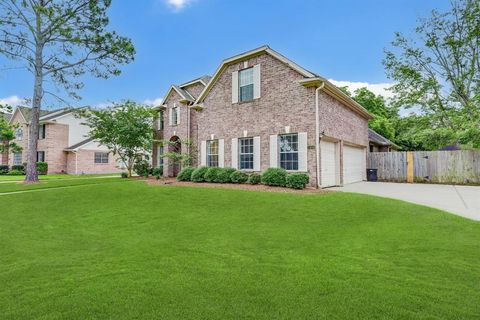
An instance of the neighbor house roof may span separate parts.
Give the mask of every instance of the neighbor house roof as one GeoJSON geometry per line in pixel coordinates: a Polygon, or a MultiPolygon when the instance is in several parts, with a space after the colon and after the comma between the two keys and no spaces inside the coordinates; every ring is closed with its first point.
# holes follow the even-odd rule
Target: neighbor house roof
{"type": "MultiPolygon", "coordinates": [[[[32,108],[24,106],[17,106],[10,120],[11,121],[16,112],[19,112],[27,123],[31,121],[32,113],[32,108]]],[[[41,110],[40,113],[40,118],[44,117],[50,114],[52,114],[65,109],[58,109],[49,111],[45,110],[41,110]]]]}
{"type": "Polygon", "coordinates": [[[0,117],[1,115],[7,122],[10,121],[11,117],[12,119],[12,114],[8,113],[0,113],[0,117]]]}
{"type": "Polygon", "coordinates": [[[264,54],[268,54],[282,62],[304,76],[304,78],[301,82],[302,85],[307,86],[319,86],[323,84],[326,93],[334,97],[343,103],[348,107],[359,114],[368,119],[373,118],[373,115],[338,88],[330,82],[324,78],[304,68],[277,52],[273,50],[265,44],[264,46],[251,50],[224,60],[217,69],[212,77],[195,102],[196,105],[201,104],[221,74],[227,67],[240,61],[264,54]]]}
{"type": "Polygon", "coordinates": [[[71,113],[73,110],[73,108],[62,108],[64,109],[59,109],[48,113],[40,117],[40,121],[50,121],[67,114],[71,113]]]}
{"type": "Polygon", "coordinates": [[[63,150],[67,151],[74,151],[83,146],[94,140],[92,138],[88,138],[80,142],[68,147],[63,150]]]}
{"type": "Polygon", "coordinates": [[[396,148],[394,149],[399,149],[400,147],[388,139],[369,128],[368,131],[369,141],[374,144],[382,146],[390,146],[396,148]]]}

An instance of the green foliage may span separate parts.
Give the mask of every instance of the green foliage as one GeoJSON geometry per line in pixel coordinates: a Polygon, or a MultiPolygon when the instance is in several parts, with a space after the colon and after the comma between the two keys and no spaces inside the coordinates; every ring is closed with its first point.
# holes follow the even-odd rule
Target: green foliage
{"type": "Polygon", "coordinates": [[[130,177],[136,159],[143,158],[145,153],[150,154],[153,143],[153,138],[152,121],[154,114],[153,110],[147,106],[140,105],[132,101],[126,101],[120,103],[116,103],[113,107],[99,110],[83,109],[77,112],[86,119],[85,124],[89,126],[90,130],[88,136],[97,141],[108,148],[124,162],[126,166],[130,177]]]}
{"type": "Polygon", "coordinates": [[[249,184],[256,185],[261,183],[262,175],[257,173],[253,173],[248,176],[248,181],[247,181],[249,184]]]}
{"type": "Polygon", "coordinates": [[[25,166],[23,165],[12,165],[11,168],[12,171],[20,171],[25,172],[25,166]]]}
{"type": "Polygon", "coordinates": [[[222,168],[216,167],[209,167],[205,174],[204,178],[206,182],[216,182],[217,176],[220,173],[221,169],[222,168]]]}
{"type": "Polygon", "coordinates": [[[220,169],[217,174],[215,179],[214,182],[221,183],[230,183],[231,181],[231,175],[237,170],[233,168],[218,168],[220,169]]]}
{"type": "Polygon", "coordinates": [[[36,162],[36,166],[38,174],[41,175],[46,175],[48,172],[48,163],[46,162],[36,162]]]}
{"type": "Polygon", "coordinates": [[[8,173],[9,171],[9,166],[7,165],[0,165],[0,175],[3,175],[8,173]]]}
{"type": "MultiPolygon", "coordinates": [[[[413,37],[409,37],[397,31],[391,49],[386,51],[386,56],[383,62],[389,78],[395,81],[392,90],[395,94],[393,104],[398,107],[420,109],[427,123],[425,127],[421,122],[418,127],[407,129],[407,136],[401,132],[397,133],[400,141],[430,150],[458,142],[469,147],[480,147],[480,84],[480,71],[479,54],[480,32],[479,22],[480,10],[480,2],[471,0],[453,0],[449,12],[439,12],[434,10],[428,18],[420,20],[413,37]],[[427,137],[425,142],[420,140],[427,137]],[[408,143],[408,139],[415,140],[408,143]]],[[[407,121],[416,126],[416,121],[407,121]]],[[[418,120],[417,116],[412,120],[418,120]]]]}
{"type": "Polygon", "coordinates": [[[18,170],[14,169],[13,169],[7,173],[7,175],[16,176],[25,175],[25,171],[18,170]]]}
{"type": "MultiPolygon", "coordinates": [[[[16,152],[21,152],[22,148],[14,142],[15,136],[15,131],[19,126],[15,124],[9,124],[5,118],[0,109],[0,153],[7,152],[5,153],[16,152]]],[[[4,107],[5,110],[8,108],[4,107]]],[[[0,107],[1,109],[1,104],[0,107]]]]}
{"type": "Polygon", "coordinates": [[[178,174],[177,179],[179,181],[190,181],[192,180],[192,176],[193,172],[197,169],[194,167],[186,167],[182,169],[182,171],[178,174]]]}
{"type": "Polygon", "coordinates": [[[128,178],[129,176],[127,172],[121,172],[121,178],[128,178]]]}
{"type": "Polygon", "coordinates": [[[163,166],[159,166],[159,167],[152,168],[151,173],[152,171],[152,176],[159,177],[163,175],[163,166]]]}
{"type": "Polygon", "coordinates": [[[261,181],[262,183],[266,185],[275,186],[285,186],[286,184],[287,171],[281,168],[269,168],[262,174],[261,181]]]}
{"type": "Polygon", "coordinates": [[[134,172],[135,172],[140,176],[144,177],[148,177],[151,172],[151,166],[149,162],[147,160],[143,159],[137,159],[133,167],[134,172]]]}
{"type": "Polygon", "coordinates": [[[286,180],[286,185],[288,188],[299,189],[304,189],[309,182],[309,177],[307,174],[303,173],[292,173],[287,175],[286,180]]]}
{"type": "Polygon", "coordinates": [[[199,167],[192,172],[191,179],[194,182],[205,182],[205,175],[207,172],[209,168],[204,166],[200,167],[199,167]]]}
{"type": "Polygon", "coordinates": [[[237,170],[233,172],[232,172],[230,176],[230,179],[232,183],[245,183],[248,181],[249,177],[247,173],[237,170]]]}

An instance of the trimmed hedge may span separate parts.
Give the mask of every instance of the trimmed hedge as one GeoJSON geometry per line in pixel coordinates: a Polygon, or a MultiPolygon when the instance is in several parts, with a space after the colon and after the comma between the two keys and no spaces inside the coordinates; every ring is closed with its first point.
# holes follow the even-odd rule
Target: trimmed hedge
{"type": "Polygon", "coordinates": [[[7,165],[0,165],[0,175],[7,174],[9,170],[9,166],[7,165]]]}
{"type": "Polygon", "coordinates": [[[17,176],[21,175],[25,175],[25,172],[24,171],[16,170],[11,170],[7,175],[17,176]]]}
{"type": "Polygon", "coordinates": [[[25,172],[25,166],[23,165],[12,165],[11,168],[12,171],[21,171],[25,172]]]}
{"type": "Polygon", "coordinates": [[[205,175],[209,168],[207,167],[199,167],[193,171],[191,177],[191,181],[196,182],[205,182],[205,175]]]}
{"type": "Polygon", "coordinates": [[[286,184],[287,171],[285,169],[281,168],[269,168],[262,174],[261,181],[262,183],[266,185],[273,186],[285,186],[286,184]]]}
{"type": "Polygon", "coordinates": [[[186,167],[178,174],[177,179],[179,181],[191,181],[192,177],[192,173],[194,172],[196,168],[192,167],[186,167]]]}
{"type": "Polygon", "coordinates": [[[128,173],[126,172],[121,172],[121,178],[128,178],[128,173]]]}
{"type": "Polygon", "coordinates": [[[235,170],[230,176],[230,179],[232,183],[244,183],[248,181],[249,177],[245,172],[235,170]]]}
{"type": "Polygon", "coordinates": [[[261,178],[263,177],[259,174],[257,173],[254,173],[250,174],[247,181],[249,184],[256,185],[261,183],[261,178]]]}
{"type": "Polygon", "coordinates": [[[217,176],[220,173],[221,169],[222,168],[216,167],[209,167],[205,174],[205,181],[208,182],[216,182],[217,176]]]}
{"type": "Polygon", "coordinates": [[[299,189],[304,189],[308,183],[309,181],[309,177],[307,174],[303,173],[291,173],[293,174],[288,174],[286,178],[286,185],[288,188],[299,189]]]}
{"type": "Polygon", "coordinates": [[[232,168],[220,168],[219,172],[218,172],[215,180],[214,181],[214,182],[219,183],[230,183],[231,181],[231,176],[235,171],[236,173],[236,169],[232,168]]]}
{"type": "Polygon", "coordinates": [[[36,162],[36,169],[38,174],[41,175],[46,175],[48,172],[48,164],[45,162],[36,162]]]}

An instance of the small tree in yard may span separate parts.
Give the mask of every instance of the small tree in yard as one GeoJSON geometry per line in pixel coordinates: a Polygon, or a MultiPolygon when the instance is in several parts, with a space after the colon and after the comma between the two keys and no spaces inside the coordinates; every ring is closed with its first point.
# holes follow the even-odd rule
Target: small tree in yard
{"type": "Polygon", "coordinates": [[[179,144],[183,145],[187,147],[188,151],[183,153],[179,152],[169,151],[165,152],[160,156],[164,159],[171,159],[174,164],[179,164],[183,167],[193,166],[195,162],[196,149],[195,145],[192,140],[179,140],[175,141],[165,140],[158,140],[158,142],[169,150],[179,144]]]}
{"type": "Polygon", "coordinates": [[[23,149],[17,144],[12,142],[15,138],[15,129],[18,127],[15,125],[10,125],[7,120],[3,117],[3,113],[11,112],[11,107],[9,106],[0,105],[0,153],[7,152],[5,153],[14,152],[19,152],[23,149]]]}
{"type": "Polygon", "coordinates": [[[97,141],[111,150],[116,155],[120,158],[127,168],[129,177],[131,177],[134,164],[137,159],[142,158],[147,154],[151,154],[151,148],[153,141],[153,134],[152,123],[154,115],[153,110],[147,106],[139,105],[131,101],[126,101],[122,103],[116,104],[109,108],[98,110],[84,110],[78,111],[78,115],[86,119],[85,124],[90,127],[89,137],[97,141]]]}
{"type": "Polygon", "coordinates": [[[31,122],[29,126],[27,166],[25,182],[38,182],[38,176],[35,163],[37,151],[38,130],[41,105],[45,94],[49,94],[58,98],[57,94],[47,90],[44,85],[48,81],[54,85],[63,87],[72,98],[79,98],[75,91],[83,87],[82,83],[73,79],[88,72],[97,77],[106,78],[112,75],[119,75],[120,71],[116,65],[132,62],[135,50],[130,40],[106,30],[109,20],[106,13],[111,4],[111,0],[0,0],[0,53],[9,59],[17,61],[31,73],[34,79],[31,122]]]}

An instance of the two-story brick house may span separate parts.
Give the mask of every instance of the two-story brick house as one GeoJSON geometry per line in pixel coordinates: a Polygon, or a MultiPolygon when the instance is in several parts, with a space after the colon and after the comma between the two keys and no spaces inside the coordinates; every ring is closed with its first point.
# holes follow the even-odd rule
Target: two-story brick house
{"type": "MultiPolygon", "coordinates": [[[[68,173],[73,174],[92,173],[113,173],[121,171],[114,155],[106,148],[93,141],[87,137],[89,128],[82,123],[83,119],[76,117],[72,109],[68,108],[51,111],[42,111],[39,121],[39,138],[37,144],[37,154],[36,161],[43,161],[48,163],[48,173],[68,173]]],[[[21,106],[16,108],[10,120],[10,124],[18,124],[15,135],[15,142],[22,147],[22,152],[10,154],[8,158],[8,165],[20,165],[27,162],[29,125],[31,118],[31,108],[21,106]]]]}
{"type": "MultiPolygon", "coordinates": [[[[311,186],[327,187],[364,180],[366,170],[366,153],[368,145],[368,120],[373,117],[362,107],[325,79],[305,69],[268,47],[264,46],[223,61],[212,77],[203,77],[179,86],[172,86],[167,93],[160,108],[163,121],[159,120],[157,126],[162,137],[171,141],[191,140],[195,143],[196,165],[231,167],[250,172],[261,172],[270,167],[281,167],[291,172],[304,172],[309,174],[311,186]]],[[[165,159],[164,164],[164,176],[175,176],[180,169],[165,159]]],[[[180,144],[169,151],[188,152],[187,147],[180,144]]],[[[154,148],[154,162],[158,163],[160,148],[154,148]]]]}

